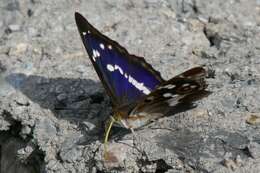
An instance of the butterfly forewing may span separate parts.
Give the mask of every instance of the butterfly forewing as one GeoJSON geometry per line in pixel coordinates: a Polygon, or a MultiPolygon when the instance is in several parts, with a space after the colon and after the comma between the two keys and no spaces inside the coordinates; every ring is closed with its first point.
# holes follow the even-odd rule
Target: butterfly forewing
{"type": "Polygon", "coordinates": [[[112,97],[112,101],[114,106],[118,107],[121,105],[126,105],[137,101],[146,95],[150,94],[156,87],[163,82],[163,80],[160,75],[160,73],[153,69],[143,58],[135,56],[128,53],[126,49],[121,46],[116,42],[103,35],[90,24],[88,22],[85,18],[78,13],[75,13],[75,17],[78,28],[80,34],[85,47],[93,65],[109,95],[112,97]]]}

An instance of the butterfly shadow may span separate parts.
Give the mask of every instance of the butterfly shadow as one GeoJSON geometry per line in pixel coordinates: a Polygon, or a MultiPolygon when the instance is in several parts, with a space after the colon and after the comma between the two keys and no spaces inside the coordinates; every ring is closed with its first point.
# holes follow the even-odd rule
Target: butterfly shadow
{"type": "Polygon", "coordinates": [[[33,102],[39,104],[43,109],[47,109],[52,111],[54,116],[59,119],[66,119],[71,123],[76,124],[79,129],[85,136],[85,137],[89,143],[103,137],[104,129],[104,122],[108,117],[111,113],[111,109],[110,102],[108,97],[104,91],[102,86],[100,82],[96,82],[90,79],[86,79],[56,78],[47,78],[42,76],[32,75],[28,75],[21,73],[14,73],[5,77],[6,81],[16,89],[20,91],[26,96],[33,102]]]}

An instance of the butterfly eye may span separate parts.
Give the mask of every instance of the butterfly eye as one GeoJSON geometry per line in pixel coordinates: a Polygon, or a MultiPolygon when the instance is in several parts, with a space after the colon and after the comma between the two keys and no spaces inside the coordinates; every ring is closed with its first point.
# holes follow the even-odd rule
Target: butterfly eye
{"type": "Polygon", "coordinates": [[[183,84],[179,87],[176,89],[176,92],[181,94],[185,93],[189,93],[189,92],[193,91],[198,88],[198,86],[194,84],[186,83],[183,84]]]}

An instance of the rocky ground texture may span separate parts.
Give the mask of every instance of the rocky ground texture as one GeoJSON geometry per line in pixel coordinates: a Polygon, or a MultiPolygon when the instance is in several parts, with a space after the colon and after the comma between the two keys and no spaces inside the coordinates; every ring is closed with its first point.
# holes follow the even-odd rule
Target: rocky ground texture
{"type": "Polygon", "coordinates": [[[259,0],[132,0],[127,1],[113,0],[89,0],[85,1],[77,0],[41,0],[0,0],[0,152],[0,173],[21,173],[44,172],[52,173],[115,172],[215,172],[249,172],[260,173],[260,5],[259,0]],[[103,33],[125,46],[131,53],[145,57],[162,75],[166,79],[195,66],[203,65],[209,72],[207,77],[208,87],[212,94],[196,103],[197,107],[159,120],[137,131],[136,139],[129,131],[114,127],[109,143],[109,149],[118,159],[114,162],[104,162],[103,138],[105,121],[111,114],[111,104],[83,48],[74,20],[74,11],[82,13],[87,19],[103,33]]]}

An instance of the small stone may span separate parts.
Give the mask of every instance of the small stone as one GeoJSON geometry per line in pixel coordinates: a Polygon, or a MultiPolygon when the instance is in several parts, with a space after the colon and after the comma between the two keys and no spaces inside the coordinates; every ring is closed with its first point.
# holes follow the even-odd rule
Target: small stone
{"type": "Polygon", "coordinates": [[[193,19],[191,19],[187,22],[189,22],[189,26],[192,31],[199,31],[203,30],[204,24],[198,20],[196,19],[197,20],[193,19]]]}
{"type": "Polygon", "coordinates": [[[223,164],[223,165],[229,169],[231,169],[233,172],[237,167],[237,166],[235,162],[231,159],[224,159],[223,164]]]}
{"type": "Polygon", "coordinates": [[[11,32],[15,32],[20,30],[21,29],[20,25],[14,24],[10,25],[9,24],[8,28],[11,32]]]}
{"type": "Polygon", "coordinates": [[[255,142],[251,142],[248,146],[247,148],[248,148],[250,154],[253,158],[258,159],[260,158],[260,144],[259,144],[255,142]]]}
{"type": "Polygon", "coordinates": [[[58,85],[57,87],[56,85],[55,91],[57,94],[62,93],[64,90],[63,85],[58,85]]]}
{"type": "Polygon", "coordinates": [[[31,155],[34,150],[35,149],[31,146],[27,146],[24,148],[22,148],[17,151],[17,155],[20,160],[22,161],[26,161],[27,158],[31,155]]]}
{"type": "Polygon", "coordinates": [[[260,125],[260,113],[254,113],[250,114],[248,118],[246,120],[247,123],[253,125],[260,125]]]}
{"type": "Polygon", "coordinates": [[[145,165],[141,168],[142,172],[156,172],[157,164],[152,162],[149,164],[145,165]]]}
{"type": "Polygon", "coordinates": [[[60,157],[62,160],[63,161],[70,162],[68,163],[77,162],[77,160],[79,160],[82,154],[82,150],[78,149],[74,147],[75,148],[67,149],[65,150],[60,152],[60,157]]]}
{"type": "Polygon", "coordinates": [[[18,56],[25,53],[27,51],[28,45],[27,43],[19,43],[15,46],[17,47],[11,47],[8,53],[9,57],[10,56],[14,55],[12,56],[18,56]]]}
{"type": "Polygon", "coordinates": [[[235,157],[235,163],[238,164],[236,165],[240,167],[244,164],[242,164],[242,160],[240,156],[241,155],[237,155],[236,159],[235,157]]]}
{"type": "Polygon", "coordinates": [[[209,118],[209,114],[207,110],[205,109],[194,109],[193,114],[193,116],[198,118],[207,119],[209,118]]]}
{"type": "Polygon", "coordinates": [[[9,129],[11,125],[11,123],[7,121],[2,117],[0,115],[0,131],[5,131],[9,130],[9,129]]]}
{"type": "Polygon", "coordinates": [[[15,101],[17,105],[22,106],[29,106],[30,104],[27,98],[22,96],[20,96],[16,98],[15,97],[15,101]]]}
{"type": "Polygon", "coordinates": [[[24,126],[21,130],[20,134],[24,137],[26,138],[28,134],[32,133],[31,132],[31,128],[28,126],[24,126]]]}
{"type": "Polygon", "coordinates": [[[129,160],[131,162],[133,158],[129,157],[130,156],[126,153],[129,151],[132,141],[128,140],[130,141],[123,141],[127,143],[121,144],[123,143],[111,143],[106,147],[108,147],[106,153],[105,153],[101,154],[102,158],[103,156],[105,157],[104,160],[102,161],[104,166],[109,170],[112,168],[117,167],[121,167],[125,164],[125,160],[129,160]],[[103,155],[105,154],[105,156],[103,155]]]}
{"type": "Polygon", "coordinates": [[[89,131],[93,130],[96,126],[93,124],[89,122],[85,121],[83,123],[86,129],[87,130],[89,131]]]}
{"type": "Polygon", "coordinates": [[[62,93],[58,95],[57,98],[58,101],[62,101],[66,99],[67,98],[67,94],[63,93],[62,93]]]}

